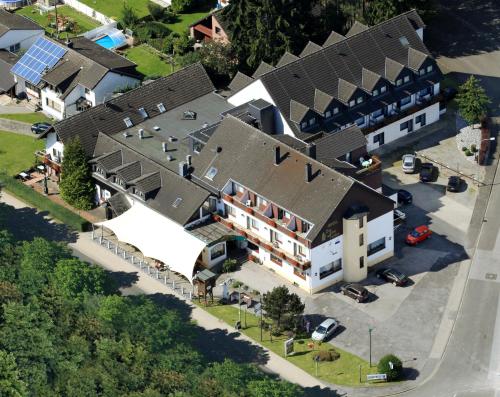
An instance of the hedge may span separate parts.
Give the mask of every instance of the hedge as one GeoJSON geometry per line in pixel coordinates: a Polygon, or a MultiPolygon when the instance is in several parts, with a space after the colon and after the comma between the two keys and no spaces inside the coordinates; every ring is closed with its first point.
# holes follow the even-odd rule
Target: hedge
{"type": "Polygon", "coordinates": [[[89,223],[83,218],[64,207],[63,207],[40,194],[30,187],[25,185],[19,181],[2,173],[0,176],[0,185],[4,189],[18,198],[42,211],[47,211],[53,218],[57,219],[73,229],[80,231],[87,231],[89,223]]]}

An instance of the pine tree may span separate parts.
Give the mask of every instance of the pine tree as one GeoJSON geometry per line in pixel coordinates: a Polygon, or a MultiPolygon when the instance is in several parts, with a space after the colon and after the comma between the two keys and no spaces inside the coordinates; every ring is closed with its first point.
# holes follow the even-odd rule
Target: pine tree
{"type": "Polygon", "coordinates": [[[91,171],[87,161],[87,157],[78,137],[69,142],[65,145],[63,161],[62,162],[62,170],[60,187],[61,197],[68,203],[78,209],[87,210],[92,209],[95,193],[95,186],[91,177],[91,171]]]}
{"type": "Polygon", "coordinates": [[[463,84],[459,88],[459,92],[456,98],[458,105],[460,115],[470,124],[478,123],[482,117],[486,114],[488,106],[491,102],[485,92],[484,88],[480,85],[478,80],[473,75],[463,84]]]}

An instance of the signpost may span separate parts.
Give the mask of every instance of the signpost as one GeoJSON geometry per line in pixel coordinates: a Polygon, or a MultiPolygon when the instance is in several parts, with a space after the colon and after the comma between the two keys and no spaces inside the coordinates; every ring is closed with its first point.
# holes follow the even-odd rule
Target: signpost
{"type": "Polygon", "coordinates": [[[287,340],[284,342],[285,358],[286,357],[294,352],[294,338],[291,338],[287,340]]]}
{"type": "Polygon", "coordinates": [[[387,375],[385,374],[367,374],[367,381],[382,380],[387,381],[387,375]]]}
{"type": "Polygon", "coordinates": [[[314,356],[315,366],[315,376],[318,377],[318,371],[319,359],[319,355],[315,355],[317,356],[314,356]]]}

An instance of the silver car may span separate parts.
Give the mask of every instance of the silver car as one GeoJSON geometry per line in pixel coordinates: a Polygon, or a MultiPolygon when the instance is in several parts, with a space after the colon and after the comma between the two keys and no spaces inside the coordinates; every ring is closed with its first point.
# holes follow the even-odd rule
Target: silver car
{"type": "Polygon", "coordinates": [[[415,171],[416,158],[415,155],[409,154],[405,154],[402,158],[402,169],[404,173],[414,173],[415,171]]]}
{"type": "Polygon", "coordinates": [[[311,338],[316,341],[322,341],[326,340],[329,336],[331,336],[338,327],[339,323],[336,319],[332,318],[329,318],[325,320],[317,327],[316,328],[312,334],[311,338]]]}

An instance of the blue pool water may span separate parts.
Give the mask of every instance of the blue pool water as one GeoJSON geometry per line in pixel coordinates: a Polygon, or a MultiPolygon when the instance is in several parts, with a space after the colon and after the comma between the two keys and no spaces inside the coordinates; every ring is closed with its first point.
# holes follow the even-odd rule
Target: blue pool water
{"type": "Polygon", "coordinates": [[[116,46],[113,40],[107,35],[104,36],[97,40],[95,42],[101,46],[108,49],[112,49],[116,47],[116,46]]]}

